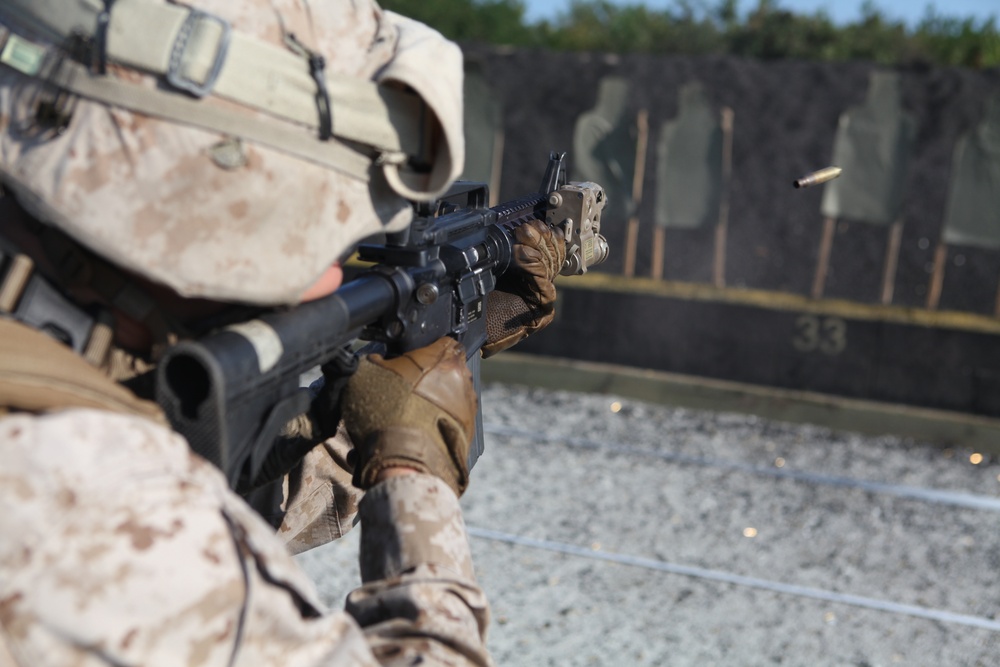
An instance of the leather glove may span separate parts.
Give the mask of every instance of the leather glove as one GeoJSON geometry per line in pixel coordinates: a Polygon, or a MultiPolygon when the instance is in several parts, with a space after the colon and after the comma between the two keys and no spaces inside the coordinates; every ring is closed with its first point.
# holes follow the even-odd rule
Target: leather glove
{"type": "Polygon", "coordinates": [[[482,356],[486,358],[510,347],[529,335],[544,328],[552,321],[555,313],[556,288],[552,282],[562,268],[566,252],[562,229],[550,227],[541,220],[533,220],[515,229],[515,242],[513,246],[513,266],[501,277],[496,289],[489,297],[486,315],[487,340],[482,349],[482,356]]]}
{"type": "Polygon", "coordinates": [[[389,467],[404,466],[442,478],[459,496],[468,485],[468,453],[474,430],[478,400],[466,362],[464,348],[454,340],[446,337],[428,346],[388,360],[378,354],[368,355],[361,363],[345,389],[342,407],[345,426],[354,443],[354,485],[365,490],[373,486],[380,472],[389,467]]]}

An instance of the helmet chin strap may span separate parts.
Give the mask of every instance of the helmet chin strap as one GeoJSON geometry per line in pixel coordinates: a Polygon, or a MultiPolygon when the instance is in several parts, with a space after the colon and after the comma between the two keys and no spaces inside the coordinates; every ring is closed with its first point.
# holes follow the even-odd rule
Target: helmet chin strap
{"type": "Polygon", "coordinates": [[[56,228],[43,224],[24,210],[11,193],[1,193],[10,218],[23,233],[14,235],[15,241],[0,235],[0,316],[16,320],[43,332],[62,342],[96,366],[103,365],[114,342],[115,318],[113,313],[118,312],[142,324],[152,336],[152,348],[143,355],[155,358],[162,349],[188,333],[187,328],[164,312],[147,292],[136,284],[135,279],[120,269],[92,254],[56,228]],[[73,295],[88,293],[98,296],[97,303],[82,305],[73,295]],[[21,241],[42,255],[34,259],[18,245],[21,241]]]}
{"type": "Polygon", "coordinates": [[[248,319],[260,310],[237,305],[228,306],[208,317],[197,318],[186,324],[169,314],[155,297],[136,283],[133,276],[92,255],[52,228],[39,224],[41,240],[48,260],[56,267],[56,275],[46,275],[39,271],[31,257],[21,251],[7,239],[0,235],[0,318],[13,319],[45,333],[68,346],[96,367],[103,367],[111,361],[110,351],[116,348],[116,330],[121,332],[123,316],[136,322],[148,331],[152,342],[147,347],[131,345],[127,339],[120,340],[122,349],[146,361],[156,362],[167,347],[179,341],[219,327],[248,319]],[[96,294],[103,305],[81,305],[71,296],[82,291],[96,294]]]}
{"type": "Polygon", "coordinates": [[[71,348],[94,366],[103,366],[113,341],[113,321],[108,311],[100,311],[96,315],[80,307],[68,299],[52,284],[35,269],[34,262],[26,255],[19,253],[4,242],[0,247],[0,317],[13,319],[47,334],[71,348]]]}

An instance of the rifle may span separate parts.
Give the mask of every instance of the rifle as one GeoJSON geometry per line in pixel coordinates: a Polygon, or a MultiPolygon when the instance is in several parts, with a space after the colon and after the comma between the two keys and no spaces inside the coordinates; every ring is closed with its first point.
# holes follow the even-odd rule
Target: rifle
{"type": "MultiPolygon", "coordinates": [[[[581,274],[608,256],[607,242],[600,234],[600,216],[606,200],[603,189],[595,183],[567,183],[563,166],[564,154],[551,153],[539,191],[489,208],[487,184],[458,181],[438,203],[423,206],[407,230],[387,236],[384,243],[359,245],[358,259],[375,264],[326,297],[216,331],[196,340],[181,342],[167,350],[156,371],[155,396],[175,430],[186,437],[193,450],[222,469],[234,489],[242,479],[256,479],[279,431],[288,421],[310,409],[311,394],[301,383],[303,374],[327,362],[356,354],[348,347],[357,340],[380,342],[391,356],[422,347],[448,334],[463,344],[479,392],[479,352],[486,339],[485,312],[487,299],[512,261],[513,231],[528,220],[539,219],[563,229],[568,254],[561,275],[581,274]]],[[[470,469],[483,450],[481,408],[469,461],[470,469]]]]}

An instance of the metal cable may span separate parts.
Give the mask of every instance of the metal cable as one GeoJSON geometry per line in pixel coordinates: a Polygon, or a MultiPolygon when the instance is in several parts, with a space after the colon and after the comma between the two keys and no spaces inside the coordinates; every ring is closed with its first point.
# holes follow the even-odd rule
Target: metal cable
{"type": "Polygon", "coordinates": [[[509,544],[648,569],[652,570],[802,597],[922,618],[941,622],[996,631],[1000,631],[1000,621],[937,609],[912,605],[758,578],[728,572],[678,564],[635,556],[598,551],[565,543],[535,539],[471,526],[467,529],[470,536],[509,544]]]}
{"type": "Polygon", "coordinates": [[[848,477],[774,468],[708,458],[691,456],[670,452],[653,451],[612,443],[606,443],[580,438],[547,435],[505,427],[486,425],[484,431],[493,435],[523,438],[539,442],[561,443],[575,448],[606,451],[618,454],[654,458],[674,463],[701,466],[785,479],[814,484],[859,489],[868,492],[913,499],[925,502],[1000,513],[1000,498],[967,493],[862,480],[848,477]]]}

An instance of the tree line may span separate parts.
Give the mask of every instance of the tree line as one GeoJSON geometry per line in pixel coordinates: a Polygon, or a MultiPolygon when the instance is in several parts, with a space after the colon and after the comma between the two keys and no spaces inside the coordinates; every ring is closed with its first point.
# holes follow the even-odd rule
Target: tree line
{"type": "Polygon", "coordinates": [[[1000,35],[994,18],[983,20],[951,18],[928,7],[923,18],[914,28],[889,18],[870,0],[864,4],[859,21],[837,26],[826,13],[798,14],[780,8],[777,0],[759,0],[757,7],[743,17],[737,10],[737,0],[719,0],[713,5],[697,0],[675,0],[667,9],[657,10],[638,4],[614,4],[605,0],[572,0],[570,7],[551,21],[527,22],[525,4],[520,0],[382,0],[381,6],[429,24],[458,43],[481,43],[565,51],[701,55],[726,54],[759,59],[787,59],[825,61],[865,60],[885,65],[941,65],[983,68],[1000,66],[1000,35]]]}

